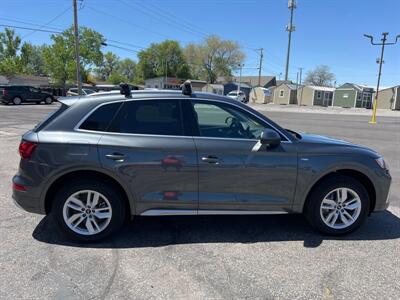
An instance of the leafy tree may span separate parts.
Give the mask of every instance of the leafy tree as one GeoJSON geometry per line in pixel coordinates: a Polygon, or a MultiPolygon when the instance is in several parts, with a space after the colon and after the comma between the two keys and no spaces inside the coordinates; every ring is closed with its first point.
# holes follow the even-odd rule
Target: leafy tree
{"type": "Polygon", "coordinates": [[[127,82],[134,82],[136,78],[136,67],[137,67],[136,63],[132,60],[128,58],[121,60],[118,65],[118,72],[123,76],[126,78],[127,82]]]}
{"type": "Polygon", "coordinates": [[[304,83],[309,85],[322,86],[327,86],[331,87],[333,86],[333,82],[335,79],[335,75],[331,72],[329,67],[325,65],[319,65],[313,70],[307,72],[306,77],[304,83]]]}
{"type": "Polygon", "coordinates": [[[28,74],[41,76],[46,74],[45,70],[44,59],[43,54],[44,56],[44,51],[46,47],[45,45],[39,46],[33,45],[29,43],[24,43],[21,48],[21,54],[20,54],[23,73],[28,74]]]}
{"type": "MultiPolygon", "coordinates": [[[[48,47],[44,50],[44,59],[47,72],[49,73],[55,82],[65,87],[67,81],[75,81],[76,68],[74,38],[73,26],[60,34],[52,35],[53,44],[48,47]]],[[[80,59],[82,74],[88,73],[93,67],[101,65],[103,61],[103,55],[101,51],[102,44],[105,40],[101,34],[89,28],[81,26],[79,30],[80,59]]]]}
{"type": "Polygon", "coordinates": [[[190,78],[190,69],[186,62],[182,49],[180,46],[179,42],[171,40],[167,40],[158,44],[154,43],[148,48],[139,52],[138,57],[139,58],[138,65],[138,73],[141,77],[141,79],[163,76],[167,75],[167,76],[179,78],[190,78]]]}
{"type": "Polygon", "coordinates": [[[124,75],[119,72],[114,72],[109,76],[107,81],[113,84],[118,84],[124,82],[128,82],[128,80],[124,75]]]}
{"type": "Polygon", "coordinates": [[[22,67],[21,63],[20,58],[17,54],[20,48],[21,42],[21,38],[15,35],[15,31],[6,27],[4,32],[0,32],[0,73],[3,74],[10,75],[22,72],[22,67]]]}
{"type": "Polygon", "coordinates": [[[115,54],[111,52],[107,52],[103,57],[103,61],[99,68],[96,69],[96,73],[98,78],[102,80],[108,80],[109,76],[113,73],[115,72],[118,67],[119,63],[119,57],[115,54]]]}
{"type": "Polygon", "coordinates": [[[242,63],[245,57],[244,53],[241,51],[238,43],[230,40],[223,40],[216,36],[209,36],[200,44],[190,44],[186,47],[185,52],[186,58],[193,71],[195,77],[208,80],[209,82],[214,83],[218,76],[232,76],[232,70],[237,69],[237,66],[242,63]]]}

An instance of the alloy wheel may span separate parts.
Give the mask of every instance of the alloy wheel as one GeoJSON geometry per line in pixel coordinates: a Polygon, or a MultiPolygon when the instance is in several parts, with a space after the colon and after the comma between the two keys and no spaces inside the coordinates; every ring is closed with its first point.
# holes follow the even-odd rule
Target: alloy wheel
{"type": "Polygon", "coordinates": [[[108,199],[99,192],[91,190],[83,190],[73,193],[65,202],[63,208],[63,216],[65,224],[74,232],[83,235],[95,235],[106,229],[110,222],[112,217],[112,208],[108,199]]]}
{"type": "Polygon", "coordinates": [[[320,210],[320,214],[323,221],[326,225],[334,229],[343,229],[348,227],[352,225],[358,218],[360,214],[361,210],[361,201],[359,195],[353,190],[349,188],[342,187],[333,190],[327,194],[324,198],[321,203],[320,210]]]}

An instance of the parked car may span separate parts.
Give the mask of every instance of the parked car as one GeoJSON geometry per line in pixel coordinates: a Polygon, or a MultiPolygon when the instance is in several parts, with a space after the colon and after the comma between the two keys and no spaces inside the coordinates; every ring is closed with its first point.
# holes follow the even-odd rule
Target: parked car
{"type": "MultiPolygon", "coordinates": [[[[69,96],[78,96],[78,89],[76,88],[71,88],[67,91],[66,95],[69,96]]],[[[82,95],[84,96],[92,94],[96,92],[95,90],[86,88],[83,88],[82,91],[82,95]]]]}
{"type": "Polygon", "coordinates": [[[239,92],[235,90],[236,91],[232,91],[227,94],[227,96],[233,99],[237,100],[241,102],[247,102],[246,96],[244,92],[243,91],[239,91],[239,92]]]}
{"type": "Polygon", "coordinates": [[[14,103],[12,104],[19,105],[25,102],[34,102],[38,104],[42,102],[46,104],[51,104],[55,99],[52,94],[35,87],[30,86],[14,85],[4,86],[0,87],[0,94],[2,103],[7,104],[14,103]]]}
{"type": "Polygon", "coordinates": [[[265,116],[240,102],[227,97],[204,93],[193,93],[188,86],[184,91],[123,91],[124,95],[119,94],[81,99],[63,98],[59,109],[23,136],[19,148],[21,159],[18,172],[13,178],[13,197],[17,204],[29,212],[52,215],[57,228],[68,238],[85,242],[99,240],[115,233],[127,217],[138,215],[144,216],[229,214],[236,215],[303,213],[312,226],[322,233],[336,235],[346,234],[358,228],[370,213],[384,210],[389,206],[388,198],[391,176],[383,158],[373,150],[343,141],[284,129],[265,116]]]}

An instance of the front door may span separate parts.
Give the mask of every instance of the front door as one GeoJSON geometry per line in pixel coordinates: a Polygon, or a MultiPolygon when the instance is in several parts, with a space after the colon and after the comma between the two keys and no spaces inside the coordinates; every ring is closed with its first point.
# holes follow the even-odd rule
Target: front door
{"type": "Polygon", "coordinates": [[[272,128],[264,121],[235,105],[229,104],[197,100],[192,102],[199,129],[199,136],[193,138],[198,152],[199,170],[199,214],[203,210],[226,210],[239,212],[244,210],[249,211],[284,211],[291,207],[295,190],[297,171],[297,157],[296,146],[287,138],[282,135],[282,144],[274,149],[268,149],[260,144],[258,140],[262,131],[267,127],[272,128]]]}
{"type": "Polygon", "coordinates": [[[27,100],[32,101],[40,101],[41,99],[41,95],[40,91],[36,88],[32,87],[27,88],[29,89],[29,96],[27,100]]]}
{"type": "Polygon", "coordinates": [[[107,131],[101,138],[98,146],[100,158],[103,166],[116,174],[128,185],[135,200],[136,213],[150,215],[169,214],[176,210],[185,211],[189,214],[196,214],[198,205],[198,187],[197,158],[194,142],[192,136],[185,136],[182,119],[180,101],[165,99],[161,100],[143,100],[125,101],[107,131]]]}

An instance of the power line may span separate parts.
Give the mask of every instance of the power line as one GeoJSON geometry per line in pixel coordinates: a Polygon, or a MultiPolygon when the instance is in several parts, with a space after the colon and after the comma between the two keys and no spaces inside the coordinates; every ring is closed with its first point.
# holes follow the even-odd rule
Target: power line
{"type": "Polygon", "coordinates": [[[59,31],[49,30],[33,28],[18,26],[6,24],[0,24],[0,28],[1,27],[20,29],[33,31],[37,31],[51,33],[60,34],[61,32],[59,31]]]}
{"type": "MultiPolygon", "coordinates": [[[[46,23],[40,26],[38,29],[41,29],[45,27],[53,22],[62,16],[72,8],[70,6],[66,8],[68,9],[63,10],[60,14],[57,15],[46,23]]],[[[21,37],[21,39],[24,39],[29,36],[35,33],[37,31],[33,31],[21,37]]]]}
{"type": "Polygon", "coordinates": [[[135,27],[139,28],[143,30],[169,39],[170,37],[166,35],[155,31],[149,30],[149,29],[145,27],[134,23],[127,20],[108,13],[97,9],[92,7],[93,6],[86,5],[85,7],[99,14],[102,14],[120,21],[135,27]]]}
{"type": "Polygon", "coordinates": [[[150,10],[147,8],[138,3],[133,3],[138,7],[134,7],[129,3],[124,2],[126,1],[120,0],[119,1],[119,2],[135,10],[135,11],[139,10],[139,11],[153,19],[156,19],[177,29],[190,34],[199,36],[203,37],[206,36],[202,33],[199,33],[183,26],[181,24],[174,20],[171,21],[171,20],[162,15],[159,17],[160,13],[154,10],[150,10]]]}

